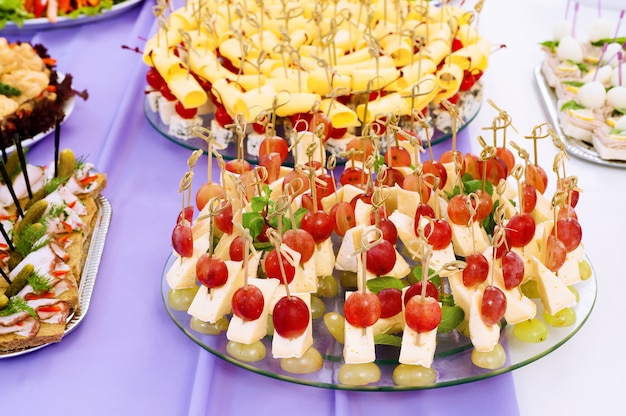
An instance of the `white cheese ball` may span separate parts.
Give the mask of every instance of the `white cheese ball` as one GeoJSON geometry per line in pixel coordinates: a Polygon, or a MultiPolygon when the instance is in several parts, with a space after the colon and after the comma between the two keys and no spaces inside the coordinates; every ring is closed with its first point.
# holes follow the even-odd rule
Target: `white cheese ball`
{"type": "Polygon", "coordinates": [[[583,51],[581,46],[577,39],[570,35],[568,35],[561,39],[557,48],[557,57],[562,60],[570,60],[576,62],[581,62],[583,59],[583,51]]]}
{"type": "Polygon", "coordinates": [[[591,71],[582,78],[582,82],[586,83],[594,80],[594,79],[600,82],[604,85],[609,85],[613,69],[610,65],[606,65],[601,67],[596,71],[596,70],[591,71]]]}
{"type": "Polygon", "coordinates": [[[607,92],[606,97],[606,104],[614,108],[622,109],[626,109],[626,86],[617,86],[612,88],[607,92]]]}
{"type": "Polygon", "coordinates": [[[616,86],[620,85],[620,71],[621,73],[621,85],[626,85],[626,65],[624,64],[620,66],[622,67],[617,67],[613,69],[611,76],[610,83],[612,86],[616,86]]]}
{"type": "Polygon", "coordinates": [[[572,24],[569,22],[564,20],[559,22],[553,27],[553,39],[557,41],[561,41],[565,36],[571,35],[572,31],[572,24]]]}
{"type": "Polygon", "coordinates": [[[603,58],[604,62],[609,64],[610,66],[614,68],[618,66],[619,62],[617,58],[617,52],[622,50],[622,45],[618,43],[611,43],[608,44],[603,58]],[[610,59],[610,63],[606,61],[610,59]]]}
{"type": "Polygon", "coordinates": [[[590,109],[597,109],[603,107],[605,102],[606,96],[606,91],[604,85],[600,82],[596,80],[587,83],[580,88],[578,92],[578,102],[583,106],[590,109]]]}
{"type": "Polygon", "coordinates": [[[607,39],[612,37],[611,30],[612,32],[611,24],[607,19],[603,18],[596,18],[591,24],[589,30],[589,42],[595,42],[602,39],[607,39]]]}

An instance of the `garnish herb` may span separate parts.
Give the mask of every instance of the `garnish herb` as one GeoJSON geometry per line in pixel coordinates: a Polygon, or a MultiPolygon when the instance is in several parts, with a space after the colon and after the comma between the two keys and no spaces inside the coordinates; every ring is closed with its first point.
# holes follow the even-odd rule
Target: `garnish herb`
{"type": "Polygon", "coordinates": [[[50,242],[50,237],[47,236],[47,221],[43,220],[34,224],[30,224],[20,230],[15,239],[15,250],[25,257],[30,253],[46,245],[50,242]]]}
{"type": "Polygon", "coordinates": [[[581,109],[585,109],[585,107],[581,105],[577,102],[574,100],[570,100],[563,104],[560,110],[561,111],[566,111],[572,109],[572,110],[581,109]]]}
{"type": "Polygon", "coordinates": [[[35,270],[31,275],[27,277],[28,284],[31,286],[36,293],[41,293],[50,291],[52,286],[49,278],[45,276],[41,275],[35,270]]]}
{"type": "Polygon", "coordinates": [[[24,311],[28,312],[31,317],[36,318],[37,317],[35,310],[27,304],[27,302],[23,298],[16,296],[12,296],[9,300],[8,304],[4,308],[0,310],[0,316],[7,316],[24,311]]]}
{"type": "Polygon", "coordinates": [[[3,95],[9,97],[20,96],[22,92],[18,89],[6,84],[0,82],[0,95],[3,95]]]}
{"type": "Polygon", "coordinates": [[[555,52],[559,44],[559,41],[551,40],[549,41],[540,42],[540,46],[541,45],[549,49],[551,52],[555,52]]]}

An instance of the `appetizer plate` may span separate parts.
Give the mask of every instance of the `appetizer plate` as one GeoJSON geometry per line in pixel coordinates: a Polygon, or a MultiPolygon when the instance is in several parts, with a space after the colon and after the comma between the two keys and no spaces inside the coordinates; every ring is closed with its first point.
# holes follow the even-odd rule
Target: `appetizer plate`
{"type": "MultiPolygon", "coordinates": [[[[579,303],[575,306],[576,316],[576,323],[567,327],[548,327],[549,333],[547,339],[540,343],[528,343],[518,340],[512,333],[513,326],[505,326],[502,331],[500,342],[507,353],[507,362],[503,367],[496,370],[488,370],[477,367],[471,361],[472,346],[470,340],[455,330],[447,334],[439,334],[433,367],[437,373],[437,381],[433,384],[422,386],[398,386],[394,384],[392,374],[398,363],[399,348],[395,347],[378,345],[376,350],[377,364],[381,370],[381,377],[378,383],[361,386],[344,385],[338,382],[337,378],[339,370],[343,363],[342,356],[343,345],[337,342],[327,330],[321,318],[313,320],[313,346],[322,354],[324,361],[322,369],[314,373],[304,375],[288,373],[281,369],[280,360],[273,358],[271,352],[271,337],[267,336],[262,340],[267,352],[265,359],[255,362],[242,362],[229,355],[226,348],[228,342],[225,331],[217,335],[208,335],[197,332],[190,327],[190,317],[185,310],[174,310],[168,300],[169,288],[165,275],[176,258],[172,255],[167,261],[163,273],[161,284],[162,297],[168,313],[176,325],[194,342],[217,357],[244,369],[276,379],[299,384],[329,389],[367,391],[396,391],[430,389],[473,382],[506,373],[536,361],[551,353],[573,337],[587,320],[594,306],[597,292],[597,280],[592,266],[592,277],[575,285],[579,295],[579,303]]],[[[343,296],[341,292],[334,298],[325,300],[326,312],[335,311],[343,313],[343,296]]],[[[544,311],[540,301],[535,300],[538,306],[537,317],[541,317],[544,311]]]]}
{"type": "MultiPolygon", "coordinates": [[[[21,146],[25,149],[32,146],[45,138],[54,131],[54,127],[51,128],[32,137],[21,141],[21,146]]],[[[63,108],[65,115],[61,123],[62,126],[72,113],[74,109],[75,105],[75,97],[71,96],[66,102],[63,108]]],[[[7,154],[14,152],[17,146],[13,145],[5,149],[7,154]]],[[[65,75],[58,73],[59,77],[62,79],[65,75]]]]}
{"type": "MultiPolygon", "coordinates": [[[[79,287],[79,306],[68,319],[64,335],[65,337],[74,330],[82,321],[88,312],[106,240],[110,223],[112,212],[110,203],[104,196],[100,196],[96,201],[98,208],[98,213],[89,249],[83,270],[79,287]]],[[[15,357],[36,351],[52,344],[49,343],[38,346],[8,353],[0,353],[0,359],[15,357]]]]}
{"type": "MultiPolygon", "coordinates": [[[[201,149],[207,154],[207,145],[205,141],[199,138],[192,137],[186,138],[170,134],[168,125],[162,122],[158,112],[152,111],[147,96],[144,100],[144,111],[147,118],[150,123],[161,135],[175,143],[191,150],[201,149]]],[[[457,128],[457,132],[461,131],[471,123],[478,113],[482,104],[481,100],[475,100],[471,104],[466,116],[457,128]]],[[[236,142],[232,142],[224,149],[218,151],[225,159],[236,159],[238,156],[236,142]]],[[[451,138],[452,134],[441,131],[435,128],[431,141],[433,145],[443,142],[451,138]]],[[[244,159],[252,163],[257,163],[259,158],[255,155],[250,153],[244,144],[244,159]]],[[[213,119],[213,114],[202,115],[204,126],[210,126],[213,119]]],[[[293,166],[293,158],[291,153],[283,164],[289,166],[293,166]]],[[[337,158],[338,164],[345,164],[345,159],[337,158]]]]}
{"type": "Polygon", "coordinates": [[[80,25],[87,23],[91,23],[111,18],[123,13],[131,9],[135,6],[143,2],[145,0],[127,0],[123,2],[115,5],[111,9],[105,10],[101,13],[92,16],[86,15],[80,15],[75,18],[65,17],[59,17],[57,22],[53,23],[45,17],[39,18],[35,18],[26,20],[21,28],[12,22],[7,22],[5,27],[0,30],[0,34],[16,34],[51,29],[62,28],[80,25]]]}
{"type": "Polygon", "coordinates": [[[556,133],[562,138],[568,153],[574,156],[587,161],[606,166],[621,168],[626,168],[626,161],[612,160],[602,159],[592,144],[563,134],[558,117],[559,111],[557,104],[557,98],[553,88],[550,87],[542,73],[541,69],[541,65],[537,65],[534,70],[534,76],[537,88],[545,110],[549,117],[549,120],[556,133]]]}

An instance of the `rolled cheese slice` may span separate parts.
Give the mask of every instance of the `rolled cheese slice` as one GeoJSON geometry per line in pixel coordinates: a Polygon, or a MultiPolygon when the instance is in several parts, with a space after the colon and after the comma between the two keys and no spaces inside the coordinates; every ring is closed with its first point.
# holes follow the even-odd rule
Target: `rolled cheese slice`
{"type": "Polygon", "coordinates": [[[369,123],[375,120],[378,115],[385,115],[394,112],[400,115],[405,115],[410,114],[410,107],[407,101],[398,93],[391,93],[373,101],[367,102],[369,103],[357,106],[356,112],[360,120],[364,123],[369,123]]]}
{"type": "Polygon", "coordinates": [[[406,100],[408,108],[420,111],[430,104],[430,103],[440,91],[439,83],[434,74],[427,74],[418,83],[399,93],[406,100]]]}
{"type": "Polygon", "coordinates": [[[330,94],[332,90],[339,89],[351,89],[352,85],[352,77],[344,75],[336,74],[328,76],[327,75],[325,70],[321,68],[317,68],[310,73],[307,79],[307,89],[309,93],[315,93],[323,96],[330,94]]]}
{"type": "Polygon", "coordinates": [[[326,114],[330,118],[332,126],[336,128],[347,128],[360,126],[360,123],[357,114],[351,109],[345,105],[335,100],[325,99],[320,102],[320,110],[326,114]]]}
{"type": "Polygon", "coordinates": [[[409,37],[403,37],[398,34],[393,34],[382,39],[381,44],[383,49],[388,55],[392,57],[396,67],[401,67],[410,63],[413,56],[413,49],[409,37]]]}
{"type": "Polygon", "coordinates": [[[450,47],[449,43],[443,40],[436,40],[427,44],[421,51],[421,57],[426,58],[431,60],[438,65],[450,52],[450,47]]]}
{"type": "Polygon", "coordinates": [[[187,70],[178,56],[177,56],[172,52],[162,48],[151,49],[151,51],[146,58],[148,65],[153,66],[168,84],[173,76],[181,74],[185,75],[187,74],[187,70]]]}
{"type": "Polygon", "coordinates": [[[182,104],[186,108],[196,108],[201,106],[207,102],[208,98],[207,94],[193,76],[186,73],[182,74],[177,74],[171,77],[168,82],[168,86],[173,94],[182,104]]]}
{"type": "Polygon", "coordinates": [[[430,59],[415,59],[413,63],[408,64],[401,69],[402,77],[387,87],[391,90],[399,91],[406,89],[419,82],[422,78],[428,74],[434,74],[438,66],[430,59]]]}
{"type": "Polygon", "coordinates": [[[280,117],[284,117],[300,113],[308,113],[320,102],[321,98],[319,94],[305,93],[289,93],[286,91],[278,91],[277,102],[276,115],[280,117]]]}
{"type": "Polygon", "coordinates": [[[378,68],[359,68],[355,69],[352,75],[352,90],[357,91],[375,90],[383,88],[400,78],[400,71],[395,68],[380,67],[378,68]]]}
{"type": "Polygon", "coordinates": [[[242,113],[246,121],[250,122],[254,121],[261,112],[272,109],[274,98],[276,94],[276,91],[273,85],[266,85],[247,91],[239,96],[235,101],[233,109],[235,114],[242,113]]]}
{"type": "Polygon", "coordinates": [[[212,85],[214,92],[221,103],[225,108],[229,114],[233,114],[237,113],[234,110],[237,99],[243,94],[239,88],[225,79],[217,79],[212,85]]]}
{"type": "Polygon", "coordinates": [[[437,80],[440,88],[450,91],[458,92],[460,86],[463,79],[463,69],[455,64],[451,63],[447,64],[444,64],[441,69],[437,73],[437,80]]]}

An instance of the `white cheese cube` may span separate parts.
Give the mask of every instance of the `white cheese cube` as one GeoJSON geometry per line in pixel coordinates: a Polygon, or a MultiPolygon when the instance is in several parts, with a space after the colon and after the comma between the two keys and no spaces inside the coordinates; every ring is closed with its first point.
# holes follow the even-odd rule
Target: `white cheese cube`
{"type": "Polygon", "coordinates": [[[488,258],[490,269],[487,279],[490,282],[493,275],[493,284],[503,292],[507,301],[507,305],[504,317],[508,324],[514,324],[534,318],[536,314],[536,304],[522,293],[519,286],[511,289],[506,289],[500,261],[499,260],[494,268],[491,256],[488,258]]]}
{"type": "Polygon", "coordinates": [[[481,307],[483,292],[481,291],[475,291],[472,295],[470,305],[469,326],[470,338],[475,349],[480,352],[488,352],[492,350],[499,341],[500,333],[500,328],[498,324],[490,325],[486,325],[482,319],[481,312],[481,307]]]}
{"type": "MultiPolygon", "coordinates": [[[[274,358],[301,358],[307,350],[313,345],[312,328],[312,320],[309,316],[309,323],[303,334],[297,337],[289,339],[280,336],[275,330],[272,341],[272,354],[274,358]]],[[[305,302],[310,311],[310,293],[292,293],[291,296],[297,296],[305,302]]],[[[271,305],[272,311],[279,298],[277,298],[276,293],[280,287],[280,286],[276,289],[274,298],[276,301],[271,305]]]]}
{"type": "Polygon", "coordinates": [[[189,139],[193,137],[193,128],[196,127],[202,126],[203,122],[202,118],[198,116],[186,119],[177,114],[173,114],[170,118],[168,133],[173,136],[183,139],[189,139]]]}
{"type": "Polygon", "coordinates": [[[263,338],[267,332],[267,323],[270,307],[270,302],[273,296],[274,291],[279,284],[278,279],[268,279],[248,278],[248,284],[253,285],[260,289],[263,295],[264,301],[264,306],[261,315],[255,320],[246,321],[235,315],[231,318],[226,336],[229,340],[246,344],[251,344],[263,338]]]}
{"type": "Polygon", "coordinates": [[[175,106],[177,101],[170,101],[165,98],[161,96],[158,100],[158,106],[159,116],[162,123],[166,125],[169,125],[171,117],[176,114],[175,106]]]}
{"type": "Polygon", "coordinates": [[[572,285],[577,283],[581,281],[580,274],[579,264],[583,259],[584,253],[584,249],[581,243],[576,249],[571,252],[567,253],[565,262],[558,271],[557,274],[560,280],[566,285],[572,285]]]}
{"type": "Polygon", "coordinates": [[[243,280],[242,261],[237,262],[229,260],[225,261],[228,271],[228,280],[223,286],[210,289],[202,284],[188,309],[188,313],[198,319],[205,322],[214,323],[225,315],[231,311],[231,300],[234,293],[237,289],[243,285],[243,280]]]}
{"type": "Polygon", "coordinates": [[[150,110],[155,113],[158,112],[159,107],[158,102],[158,101],[160,97],[161,99],[162,95],[159,91],[150,90],[147,88],[146,98],[148,102],[150,110]]]}
{"type": "Polygon", "coordinates": [[[477,221],[473,221],[470,227],[449,222],[452,232],[452,241],[455,254],[465,257],[475,252],[484,252],[490,245],[488,237],[485,231],[477,221]]]}
{"type": "Polygon", "coordinates": [[[315,272],[317,276],[323,276],[332,275],[335,267],[335,256],[333,248],[331,239],[330,238],[320,243],[316,244],[313,258],[315,263],[315,272]]]}
{"type": "Polygon", "coordinates": [[[399,362],[403,364],[417,365],[421,365],[425,367],[431,367],[433,362],[436,348],[437,336],[437,328],[427,332],[421,333],[416,332],[407,325],[405,324],[399,358],[399,362]]]}
{"type": "MultiPolygon", "coordinates": [[[[373,326],[362,328],[355,327],[346,321],[345,323],[343,356],[345,364],[358,364],[369,363],[375,361],[375,347],[373,326]]],[[[346,299],[348,299],[353,292],[346,292],[346,299]]]]}
{"type": "Polygon", "coordinates": [[[537,258],[533,258],[534,260],[536,269],[533,277],[536,281],[538,290],[545,309],[548,313],[553,315],[565,308],[574,306],[576,302],[575,296],[562,281],[537,258]]]}

